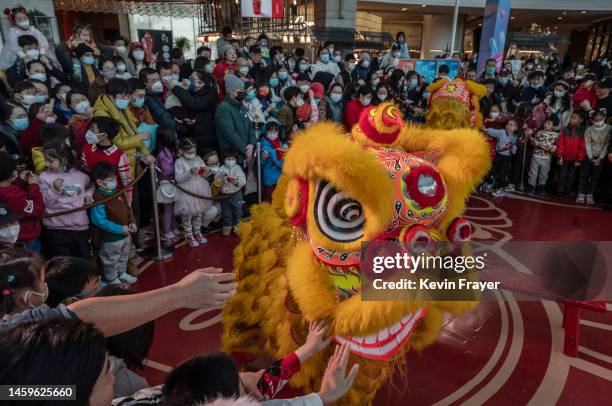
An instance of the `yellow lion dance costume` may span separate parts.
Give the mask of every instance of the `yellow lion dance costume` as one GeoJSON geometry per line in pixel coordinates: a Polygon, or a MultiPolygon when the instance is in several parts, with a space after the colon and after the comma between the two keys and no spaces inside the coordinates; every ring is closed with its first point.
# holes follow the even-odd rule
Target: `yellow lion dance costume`
{"type": "MultiPolygon", "coordinates": [[[[409,241],[426,236],[432,240],[463,240],[469,237],[470,225],[460,217],[468,195],[489,169],[489,149],[480,134],[471,128],[448,131],[405,126],[399,111],[394,105],[386,103],[364,112],[350,135],[333,123],[320,123],[298,134],[286,155],[282,176],[274,193],[272,204],[262,204],[252,208],[252,220],[239,226],[241,242],[234,252],[234,268],[238,281],[238,292],[224,308],[222,346],[225,351],[236,354],[265,355],[277,359],[292,352],[305,342],[309,320],[326,319],[330,324],[329,332],[337,343],[350,342],[351,363],[359,362],[360,371],[351,390],[339,403],[349,405],[371,405],[377,391],[391,376],[410,348],[421,349],[435,340],[440,332],[444,311],[458,314],[474,308],[475,302],[362,301],[359,285],[361,242],[385,239],[409,241]]],[[[329,357],[334,350],[331,346],[304,363],[289,384],[306,392],[317,391],[329,357]]]]}
{"type": "Polygon", "coordinates": [[[444,129],[448,130],[462,128],[472,128],[481,129],[483,122],[483,117],[479,110],[479,104],[480,100],[486,93],[486,87],[473,81],[456,78],[451,81],[443,79],[429,85],[428,89],[430,95],[426,117],[426,126],[430,128],[444,129]]]}

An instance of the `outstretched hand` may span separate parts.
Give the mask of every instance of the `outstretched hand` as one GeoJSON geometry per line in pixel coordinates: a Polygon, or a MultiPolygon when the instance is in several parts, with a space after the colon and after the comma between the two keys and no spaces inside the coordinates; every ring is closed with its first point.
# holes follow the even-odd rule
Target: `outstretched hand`
{"type": "Polygon", "coordinates": [[[305,343],[294,352],[298,357],[301,363],[305,362],[309,358],[326,348],[331,343],[332,337],[325,337],[329,329],[329,326],[327,322],[323,320],[315,320],[310,322],[309,327],[309,332],[305,343]]]}
{"type": "Polygon", "coordinates": [[[346,394],[351,387],[356,377],[359,370],[359,364],[354,364],[347,376],[346,373],[350,352],[348,343],[345,343],[341,346],[337,346],[333,355],[329,361],[322,380],[319,395],[324,405],[327,405],[337,401],[346,394]]]}
{"type": "Polygon", "coordinates": [[[234,274],[230,273],[223,273],[222,268],[205,268],[194,271],[173,285],[177,296],[177,304],[179,308],[198,309],[206,309],[210,310],[223,308],[225,304],[236,292],[237,285],[234,274]]]}

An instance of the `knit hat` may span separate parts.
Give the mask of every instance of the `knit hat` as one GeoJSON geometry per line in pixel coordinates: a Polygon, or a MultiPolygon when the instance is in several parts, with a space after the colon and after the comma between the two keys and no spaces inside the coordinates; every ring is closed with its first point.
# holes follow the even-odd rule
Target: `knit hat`
{"type": "Polygon", "coordinates": [[[81,43],[76,47],[75,52],[76,56],[80,58],[81,57],[86,53],[92,53],[95,51],[91,47],[83,43],[81,43]]]}
{"type": "Polygon", "coordinates": [[[322,98],[324,94],[324,88],[322,84],[317,82],[313,82],[310,87],[310,90],[312,90],[315,98],[322,98]]]}
{"type": "Polygon", "coordinates": [[[231,74],[227,74],[224,78],[226,95],[234,91],[236,91],[244,89],[244,84],[242,80],[235,75],[231,74]]]}
{"type": "Polygon", "coordinates": [[[233,46],[228,44],[228,45],[223,46],[221,50],[221,53],[224,59],[226,57],[226,53],[231,49],[233,49],[233,46]]]}

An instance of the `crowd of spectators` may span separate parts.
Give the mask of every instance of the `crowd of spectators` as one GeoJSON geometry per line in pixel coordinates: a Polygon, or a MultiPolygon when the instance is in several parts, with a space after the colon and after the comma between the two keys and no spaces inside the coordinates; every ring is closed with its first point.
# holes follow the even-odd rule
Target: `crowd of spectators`
{"type": "MultiPolygon", "coordinates": [[[[259,373],[241,373],[229,354],[213,353],[189,359],[169,373],[164,386],[152,388],[135,371],[142,366],[152,339],[155,319],[178,308],[219,309],[235,291],[234,275],[213,268],[195,271],[177,283],[151,292],[133,293],[127,287],[137,281],[136,262],[148,236],[143,230],[151,221],[151,193],[155,193],[161,208],[162,240],[170,245],[184,238],[191,248],[207,243],[206,232],[217,224],[227,237],[248,214],[245,192],[253,175],[254,161],[260,158],[262,195],[269,202],[282,170],[284,155],[297,132],[318,122],[333,121],[349,130],[367,107],[393,100],[409,122],[424,124],[430,96],[425,76],[398,67],[409,54],[403,32],[387,51],[356,53],[328,42],[317,48],[311,61],[303,48],[289,49],[273,45],[267,36],[235,38],[230,27],[224,27],[214,53],[208,46],[199,46],[195,60],[185,60],[180,49],[173,49],[168,60],[150,60],[141,44],[121,37],[94,39],[90,27],[77,25],[71,38],[54,47],[30,22],[24,9],[12,9],[9,15],[12,25],[0,58],[0,279],[2,320],[0,324],[0,384],[76,384],[78,405],[140,404],[193,405],[222,397],[249,395],[267,405],[305,360],[328,345],[325,322],[312,322],[306,344],[259,373]],[[158,171],[159,185],[152,191],[150,182],[137,182],[147,169],[158,171]]],[[[484,83],[488,91],[479,104],[485,118],[482,130],[491,143],[493,169],[481,189],[498,197],[521,188],[528,194],[572,196],[578,204],[612,203],[611,146],[612,66],[609,60],[582,61],[560,60],[554,55],[525,59],[508,58],[499,69],[495,60],[487,60],[485,70],[477,76],[475,61],[454,53],[450,58],[459,60],[459,77],[484,83]]],[[[319,392],[289,401],[297,405],[331,403],[346,393],[359,369],[356,365],[347,374],[348,348],[342,345],[331,358],[319,392]]],[[[449,74],[448,66],[442,65],[435,80],[444,80],[449,74]]]]}

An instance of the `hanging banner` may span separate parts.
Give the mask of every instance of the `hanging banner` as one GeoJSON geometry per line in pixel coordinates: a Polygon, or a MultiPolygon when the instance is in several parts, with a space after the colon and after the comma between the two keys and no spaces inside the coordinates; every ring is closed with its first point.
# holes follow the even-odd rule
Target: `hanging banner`
{"type": "Polygon", "coordinates": [[[241,5],[241,14],[243,18],[283,18],[283,0],[242,0],[241,5]]]}
{"type": "Polygon", "coordinates": [[[484,19],[477,64],[477,74],[479,75],[485,70],[485,64],[488,59],[495,59],[497,63],[497,72],[501,69],[504,53],[506,34],[510,13],[511,0],[486,0],[484,19]]]}

